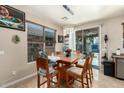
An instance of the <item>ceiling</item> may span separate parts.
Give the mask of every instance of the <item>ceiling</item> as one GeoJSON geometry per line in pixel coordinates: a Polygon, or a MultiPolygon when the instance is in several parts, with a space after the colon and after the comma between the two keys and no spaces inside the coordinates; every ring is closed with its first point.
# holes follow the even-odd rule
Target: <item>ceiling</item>
{"type": "Polygon", "coordinates": [[[31,13],[36,14],[37,17],[41,17],[41,15],[44,19],[48,19],[60,25],[65,25],[69,24],[69,25],[73,24],[86,23],[86,22],[98,20],[103,19],[109,18],[117,16],[124,15],[124,5],[117,5],[119,6],[115,5],[108,6],[98,5],[68,5],[69,8],[73,11],[74,15],[72,15],[63,8],[62,5],[21,5],[15,6],[15,5],[12,7],[16,7],[16,8],[21,10],[27,13],[28,12],[30,11],[31,13]],[[66,19],[64,20],[61,18],[65,17],[69,18],[66,20],[66,19]]]}

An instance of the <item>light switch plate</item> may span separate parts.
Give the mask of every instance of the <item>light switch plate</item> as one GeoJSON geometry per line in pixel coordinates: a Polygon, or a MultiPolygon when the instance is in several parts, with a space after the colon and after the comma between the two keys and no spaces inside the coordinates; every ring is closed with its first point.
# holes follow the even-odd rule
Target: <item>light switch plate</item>
{"type": "Polygon", "coordinates": [[[4,55],[5,54],[4,50],[0,50],[0,55],[4,55]]]}

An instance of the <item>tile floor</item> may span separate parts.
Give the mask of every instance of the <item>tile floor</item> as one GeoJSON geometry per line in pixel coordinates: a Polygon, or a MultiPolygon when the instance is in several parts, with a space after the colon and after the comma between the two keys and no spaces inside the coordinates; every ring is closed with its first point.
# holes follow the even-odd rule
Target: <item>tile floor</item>
{"type": "MultiPolygon", "coordinates": [[[[89,88],[124,88],[124,80],[117,79],[109,76],[105,76],[103,73],[103,71],[100,71],[95,69],[93,70],[94,74],[93,84],[89,86],[91,87],[89,88]]],[[[33,77],[18,83],[12,86],[9,87],[11,88],[36,88],[37,87],[37,83],[36,76],[33,77]]],[[[74,83],[73,87],[78,88],[80,88],[81,87],[79,83],[75,82],[74,83]]],[[[41,86],[42,88],[46,87],[46,83],[45,85],[41,86]]]]}

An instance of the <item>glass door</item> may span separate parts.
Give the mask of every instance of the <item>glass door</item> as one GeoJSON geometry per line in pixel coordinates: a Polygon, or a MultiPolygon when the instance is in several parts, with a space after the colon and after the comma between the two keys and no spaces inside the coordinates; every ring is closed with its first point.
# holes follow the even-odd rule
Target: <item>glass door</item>
{"type": "Polygon", "coordinates": [[[99,28],[91,28],[93,29],[88,29],[84,31],[85,35],[84,33],[84,53],[86,54],[93,53],[94,54],[93,63],[92,62],[93,67],[99,69],[99,55],[100,57],[99,48],[100,47],[99,44],[100,46],[99,41],[99,28]]]}
{"type": "Polygon", "coordinates": [[[83,44],[82,40],[83,42],[82,31],[77,31],[76,34],[76,50],[81,52],[82,54],[83,52],[83,44]]]}

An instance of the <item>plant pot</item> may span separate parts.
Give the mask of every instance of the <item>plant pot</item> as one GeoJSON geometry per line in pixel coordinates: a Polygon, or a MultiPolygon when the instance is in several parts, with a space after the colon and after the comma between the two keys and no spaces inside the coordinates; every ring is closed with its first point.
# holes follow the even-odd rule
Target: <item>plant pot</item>
{"type": "Polygon", "coordinates": [[[70,55],[71,54],[66,54],[66,57],[69,57],[70,55]]]}

